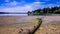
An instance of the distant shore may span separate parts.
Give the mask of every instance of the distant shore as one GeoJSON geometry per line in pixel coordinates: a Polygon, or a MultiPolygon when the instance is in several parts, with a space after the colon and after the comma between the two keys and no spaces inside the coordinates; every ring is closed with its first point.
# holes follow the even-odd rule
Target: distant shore
{"type": "Polygon", "coordinates": [[[0,16],[29,16],[26,14],[0,14],[0,16]]]}

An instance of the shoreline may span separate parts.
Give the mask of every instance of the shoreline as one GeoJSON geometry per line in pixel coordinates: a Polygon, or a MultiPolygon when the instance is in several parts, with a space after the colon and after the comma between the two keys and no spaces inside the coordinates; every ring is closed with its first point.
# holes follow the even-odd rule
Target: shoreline
{"type": "Polygon", "coordinates": [[[29,16],[26,14],[0,14],[0,16],[29,16]]]}

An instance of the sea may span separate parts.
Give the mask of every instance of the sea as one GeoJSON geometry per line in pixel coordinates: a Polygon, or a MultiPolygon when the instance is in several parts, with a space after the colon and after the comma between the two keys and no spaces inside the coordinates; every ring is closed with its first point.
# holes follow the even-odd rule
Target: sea
{"type": "Polygon", "coordinates": [[[0,16],[29,16],[26,14],[0,14],[0,16]]]}

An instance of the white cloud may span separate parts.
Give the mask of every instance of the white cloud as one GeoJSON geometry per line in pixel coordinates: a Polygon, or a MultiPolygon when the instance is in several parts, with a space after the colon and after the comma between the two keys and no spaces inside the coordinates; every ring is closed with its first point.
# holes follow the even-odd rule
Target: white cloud
{"type": "Polygon", "coordinates": [[[17,3],[19,2],[14,1],[12,2],[11,2],[3,4],[3,5],[10,6],[15,6],[20,3],[17,3]]]}
{"type": "MultiPolygon", "coordinates": [[[[46,2],[34,2],[30,4],[26,4],[23,6],[17,6],[15,5],[19,4],[18,2],[14,1],[6,4],[5,5],[11,6],[15,6],[17,7],[11,7],[7,8],[7,7],[0,8],[0,12],[25,12],[34,10],[40,8],[49,7],[57,5],[55,4],[50,4],[44,5],[42,4],[46,2]]],[[[21,2],[19,3],[21,4],[25,3],[25,1],[21,2]]]]}
{"type": "MultiPolygon", "coordinates": [[[[31,11],[35,9],[37,9],[38,6],[40,6],[41,2],[34,2],[31,4],[26,4],[23,6],[18,6],[10,8],[4,8],[0,9],[0,11],[5,12],[22,12],[23,11],[24,12],[31,11]]],[[[11,3],[6,5],[9,5],[16,6],[14,5],[19,4],[15,1],[13,2],[9,2],[11,3]]]]}
{"type": "Polygon", "coordinates": [[[49,7],[52,8],[50,7],[60,6],[60,5],[56,4],[48,4],[44,5],[40,5],[40,8],[45,8],[49,7]]]}
{"type": "Polygon", "coordinates": [[[45,7],[51,7],[60,6],[58,4],[49,4],[45,7]]]}
{"type": "Polygon", "coordinates": [[[33,9],[31,9],[32,7],[27,5],[22,7],[21,6],[10,8],[4,8],[0,9],[0,12],[26,12],[33,9]]]}
{"type": "Polygon", "coordinates": [[[46,2],[34,2],[28,6],[31,6],[33,10],[40,8],[40,6],[44,3],[46,2]]]}
{"type": "MultiPolygon", "coordinates": [[[[51,4],[43,5],[44,2],[34,2],[31,4],[26,4],[23,6],[18,6],[14,7],[10,8],[12,7],[8,8],[4,8],[0,9],[0,12],[25,12],[34,10],[40,8],[50,7],[53,6],[51,7],[57,6],[55,4],[51,4]]],[[[14,4],[15,6],[16,4],[15,0],[12,5],[14,4]]]]}
{"type": "Polygon", "coordinates": [[[10,5],[14,5],[14,6],[18,4],[18,2],[14,1],[10,3],[10,5]]]}
{"type": "Polygon", "coordinates": [[[14,6],[12,7],[16,6],[25,4],[26,2],[23,0],[21,2],[17,2],[16,0],[11,1],[9,0],[5,0],[6,3],[2,3],[1,6],[11,7],[14,6]]]}

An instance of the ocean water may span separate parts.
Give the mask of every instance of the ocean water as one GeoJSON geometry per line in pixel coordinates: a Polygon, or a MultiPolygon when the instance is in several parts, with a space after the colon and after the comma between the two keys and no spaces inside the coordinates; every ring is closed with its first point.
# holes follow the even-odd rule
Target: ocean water
{"type": "Polygon", "coordinates": [[[0,16],[29,16],[26,14],[0,14],[0,16]]]}

